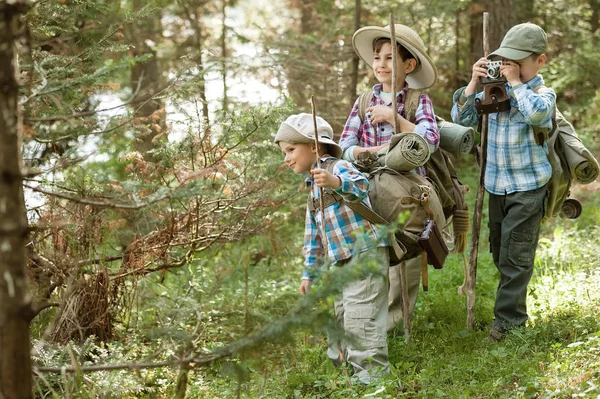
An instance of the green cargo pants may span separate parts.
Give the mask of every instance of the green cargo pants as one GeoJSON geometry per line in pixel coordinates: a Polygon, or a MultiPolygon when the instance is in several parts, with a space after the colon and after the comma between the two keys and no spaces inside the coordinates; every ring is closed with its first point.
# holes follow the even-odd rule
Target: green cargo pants
{"type": "Polygon", "coordinates": [[[500,274],[500,279],[497,290],[494,311],[495,318],[493,328],[504,330],[525,325],[528,318],[526,302],[528,284],[532,276],[534,264],[534,259],[539,237],[541,220],[544,210],[544,202],[548,188],[544,186],[534,190],[503,195],[490,194],[489,207],[490,250],[495,264],[500,274]]]}

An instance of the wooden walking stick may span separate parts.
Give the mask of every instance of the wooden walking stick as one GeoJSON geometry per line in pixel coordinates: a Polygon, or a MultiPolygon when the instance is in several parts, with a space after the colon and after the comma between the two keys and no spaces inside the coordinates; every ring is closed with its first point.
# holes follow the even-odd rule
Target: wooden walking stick
{"type": "MultiPolygon", "coordinates": [[[[321,223],[323,231],[322,243],[324,250],[324,257],[326,258],[328,254],[328,250],[326,232],[325,218],[324,213],[324,208],[323,189],[321,186],[319,189],[319,199],[321,214],[321,223]]],[[[314,137],[316,149],[317,167],[321,168],[320,156],[319,151],[319,140],[317,124],[316,115],[316,109],[313,95],[311,97],[311,104],[313,120],[314,128],[314,137]]]]}
{"type": "MultiPolygon", "coordinates": [[[[472,228],[472,238],[469,263],[469,272],[467,282],[467,330],[473,330],[475,321],[475,297],[478,254],[478,250],[482,213],[483,201],[485,193],[484,184],[485,171],[486,167],[487,149],[488,115],[482,114],[481,142],[479,151],[480,165],[478,186],[472,228]]],[[[484,56],[489,55],[488,28],[488,12],[483,12],[483,44],[484,56]]]]}
{"type": "MultiPolygon", "coordinates": [[[[319,199],[321,214],[321,222],[323,233],[322,240],[322,244],[324,249],[325,257],[327,257],[328,250],[326,232],[324,210],[323,189],[321,186],[319,189],[319,199]]],[[[321,167],[319,148],[319,143],[318,130],[316,116],[316,110],[314,98],[315,97],[311,96],[311,106],[313,119],[314,131],[314,137],[316,149],[317,165],[318,168],[322,168],[321,167]]],[[[338,343],[338,357],[343,366],[346,361],[345,356],[341,344],[338,343]]],[[[344,374],[349,377],[348,369],[344,368],[344,374]]],[[[351,384],[349,381],[348,383],[349,387],[351,384]]]]}
{"type": "MultiPolygon", "coordinates": [[[[392,93],[392,107],[394,115],[392,126],[394,134],[397,133],[397,125],[396,121],[397,115],[396,81],[397,75],[397,47],[395,35],[395,25],[393,15],[391,12],[389,16],[390,34],[390,42],[392,50],[392,93]]],[[[400,267],[401,291],[403,314],[403,322],[405,342],[410,343],[410,329],[409,300],[407,280],[406,264],[403,260],[398,267],[400,267]]]]}

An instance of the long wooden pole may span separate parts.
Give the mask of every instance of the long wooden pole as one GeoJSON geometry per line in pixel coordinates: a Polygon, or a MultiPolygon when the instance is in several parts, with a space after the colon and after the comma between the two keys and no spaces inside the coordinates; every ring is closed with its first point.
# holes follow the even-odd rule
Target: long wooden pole
{"type": "MultiPolygon", "coordinates": [[[[397,118],[397,100],[396,96],[397,88],[397,48],[395,32],[395,24],[393,16],[391,12],[389,16],[390,34],[390,41],[392,52],[392,83],[391,87],[392,95],[392,107],[394,115],[392,126],[394,134],[398,133],[396,120],[397,118]]],[[[411,336],[410,327],[409,300],[407,280],[406,263],[402,261],[398,267],[400,267],[401,292],[403,312],[403,323],[405,342],[409,344],[411,336]]]]}
{"type": "MultiPolygon", "coordinates": [[[[321,186],[319,189],[320,216],[323,236],[321,237],[324,250],[324,259],[326,259],[328,254],[328,249],[326,233],[326,227],[325,223],[324,208],[323,189],[321,186]]],[[[315,101],[313,96],[311,96],[311,105],[313,121],[314,129],[314,138],[316,149],[317,167],[321,169],[321,165],[319,149],[319,138],[317,125],[315,101]]]]}
{"type": "MultiPolygon", "coordinates": [[[[326,233],[326,229],[324,211],[323,189],[321,186],[319,189],[320,196],[319,200],[320,204],[321,217],[322,233],[322,243],[324,250],[324,258],[326,259],[328,254],[328,250],[326,233]]],[[[317,165],[318,168],[321,168],[320,154],[319,151],[319,140],[317,123],[316,116],[316,108],[314,98],[315,97],[311,96],[311,107],[313,120],[314,132],[314,137],[316,149],[317,165]]],[[[338,343],[338,356],[339,360],[342,364],[346,364],[345,354],[343,349],[340,343],[338,343]]],[[[344,368],[344,374],[349,377],[348,369],[344,368]]],[[[347,382],[350,387],[352,385],[350,381],[347,382]]]]}
{"type": "MultiPolygon", "coordinates": [[[[469,263],[469,272],[467,282],[467,329],[471,331],[474,327],[475,321],[476,280],[478,256],[478,250],[484,195],[485,195],[484,180],[486,167],[487,149],[488,115],[482,114],[481,142],[480,149],[480,165],[478,187],[472,227],[472,238],[469,263]]],[[[488,38],[489,24],[489,13],[483,12],[483,44],[484,56],[489,55],[489,42],[488,38]]]]}

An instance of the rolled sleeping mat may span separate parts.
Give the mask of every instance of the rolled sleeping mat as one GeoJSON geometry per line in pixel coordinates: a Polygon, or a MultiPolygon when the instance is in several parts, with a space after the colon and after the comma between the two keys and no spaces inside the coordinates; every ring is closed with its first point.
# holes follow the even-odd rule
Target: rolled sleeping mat
{"type": "Polygon", "coordinates": [[[380,165],[388,167],[399,172],[407,172],[425,164],[429,160],[430,154],[429,146],[425,139],[416,133],[409,132],[395,134],[391,139],[388,147],[378,151],[378,160],[380,165]]]}
{"type": "Polygon", "coordinates": [[[454,155],[457,156],[465,155],[471,152],[474,144],[474,128],[462,126],[454,123],[448,122],[442,119],[438,119],[437,121],[440,138],[440,147],[454,155]]]}
{"type": "Polygon", "coordinates": [[[594,182],[600,173],[600,166],[590,151],[586,148],[578,137],[571,136],[567,134],[561,134],[559,135],[558,139],[562,141],[565,158],[571,173],[575,180],[582,184],[588,184],[594,182]]]}

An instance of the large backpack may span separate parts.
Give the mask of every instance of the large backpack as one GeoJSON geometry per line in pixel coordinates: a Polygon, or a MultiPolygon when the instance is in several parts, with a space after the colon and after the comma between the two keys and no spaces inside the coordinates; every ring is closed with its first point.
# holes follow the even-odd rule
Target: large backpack
{"type": "MultiPolygon", "coordinates": [[[[425,165],[427,176],[433,183],[435,191],[441,203],[446,221],[439,227],[444,227],[447,232],[452,225],[452,238],[453,242],[452,251],[463,254],[463,259],[465,254],[467,234],[470,226],[468,205],[465,199],[465,194],[468,190],[468,186],[462,184],[458,179],[456,169],[452,163],[450,153],[440,147],[432,154],[425,165]]],[[[414,89],[408,88],[404,104],[404,118],[414,123],[416,119],[416,112],[421,92],[414,89]]],[[[370,105],[372,97],[372,91],[367,91],[360,94],[358,100],[358,114],[363,122],[367,111],[366,110],[370,105]]],[[[444,129],[451,130],[467,131],[470,129],[444,120],[436,116],[438,125],[442,125],[444,129]]]]}
{"type": "MultiPolygon", "coordinates": [[[[427,262],[437,268],[442,268],[447,252],[447,248],[441,237],[435,237],[436,231],[433,226],[443,226],[445,222],[444,214],[439,200],[432,184],[427,178],[410,172],[401,173],[386,167],[382,167],[376,164],[376,160],[372,158],[371,164],[359,163],[358,168],[369,178],[369,197],[372,209],[361,202],[345,202],[342,197],[331,190],[323,190],[323,204],[325,208],[337,202],[343,202],[355,212],[370,222],[376,224],[388,225],[403,218],[402,228],[395,231],[395,240],[391,242],[390,259],[392,264],[421,255],[424,251],[427,255],[427,262]],[[397,251],[393,244],[397,241],[401,250],[397,251]],[[433,231],[428,231],[428,225],[433,231]]],[[[314,212],[321,204],[312,197],[312,190],[307,201],[309,211],[314,212]]],[[[326,170],[332,173],[337,160],[326,165],[326,170]]]]}
{"type": "MultiPolygon", "coordinates": [[[[568,217],[576,218],[581,211],[579,202],[569,199],[571,183],[575,180],[583,184],[588,184],[596,180],[600,172],[600,165],[593,155],[584,145],[571,124],[567,121],[559,110],[555,108],[551,129],[533,127],[537,143],[543,145],[547,141],[548,147],[548,159],[552,167],[552,175],[548,185],[548,194],[546,198],[545,211],[542,221],[546,221],[563,213],[568,217]]],[[[536,92],[540,93],[548,89],[542,85],[536,92]]]]}

